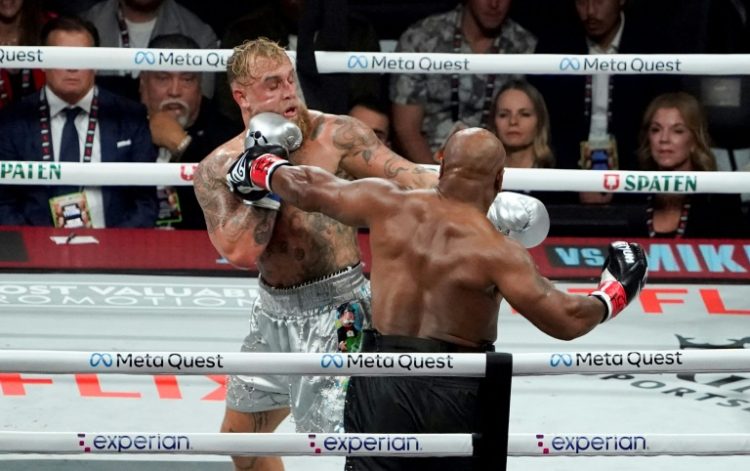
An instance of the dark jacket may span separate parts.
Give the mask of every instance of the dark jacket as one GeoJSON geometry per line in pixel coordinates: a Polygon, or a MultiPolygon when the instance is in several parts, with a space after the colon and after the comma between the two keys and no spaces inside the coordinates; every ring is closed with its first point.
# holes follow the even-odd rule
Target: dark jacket
{"type": "MultiPolygon", "coordinates": [[[[577,169],[580,156],[580,142],[589,139],[590,116],[586,115],[585,99],[587,79],[585,75],[556,75],[529,76],[528,78],[541,92],[549,109],[552,146],[556,151],[557,168],[577,169]]],[[[627,75],[611,74],[610,117],[609,133],[615,136],[618,148],[619,168],[623,170],[637,170],[637,160],[635,154],[640,126],[645,108],[654,97],[662,93],[679,90],[681,84],[679,78],[665,75],[627,75]]],[[[639,24],[637,19],[626,15],[618,53],[623,54],[643,54],[665,52],[659,48],[668,46],[655,34],[651,34],[649,26],[639,24]]],[[[551,32],[540,39],[535,52],[541,54],[588,54],[588,46],[584,30],[579,24],[566,31],[551,32]]],[[[597,59],[606,60],[607,56],[598,55],[597,59]]]]}
{"type": "MultiPolygon", "coordinates": [[[[145,109],[141,104],[99,89],[99,107],[98,125],[101,141],[101,162],[156,162],[156,153],[152,144],[145,109]]],[[[42,157],[39,111],[40,93],[34,93],[0,111],[0,161],[41,161],[42,157]]],[[[51,226],[52,222],[48,199],[68,191],[71,187],[49,186],[0,186],[0,225],[20,225],[51,226]]],[[[142,186],[119,187],[115,186],[105,186],[102,192],[106,227],[153,227],[157,212],[155,188],[142,186]]]]}
{"type": "MultiPolygon", "coordinates": [[[[220,145],[239,134],[244,128],[241,121],[232,122],[218,112],[211,101],[203,97],[200,111],[194,123],[187,130],[192,140],[179,161],[185,163],[198,163],[220,145]]],[[[193,186],[178,186],[176,191],[179,198],[182,221],[178,223],[171,223],[169,226],[180,229],[206,229],[206,225],[202,210],[196,198],[193,186]]]]}

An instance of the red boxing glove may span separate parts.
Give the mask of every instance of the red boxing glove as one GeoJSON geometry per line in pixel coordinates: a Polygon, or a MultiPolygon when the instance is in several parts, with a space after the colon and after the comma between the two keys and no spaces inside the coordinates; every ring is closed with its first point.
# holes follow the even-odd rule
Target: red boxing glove
{"type": "Polygon", "coordinates": [[[255,158],[250,165],[250,179],[253,184],[257,186],[271,191],[271,178],[276,169],[282,166],[292,165],[288,160],[273,154],[267,153],[255,158]]]}
{"type": "Polygon", "coordinates": [[[604,265],[598,289],[590,294],[603,302],[606,308],[606,312],[602,322],[613,318],[622,311],[639,292],[645,283],[648,271],[647,260],[642,248],[639,244],[619,241],[609,244],[609,255],[604,265]]]}

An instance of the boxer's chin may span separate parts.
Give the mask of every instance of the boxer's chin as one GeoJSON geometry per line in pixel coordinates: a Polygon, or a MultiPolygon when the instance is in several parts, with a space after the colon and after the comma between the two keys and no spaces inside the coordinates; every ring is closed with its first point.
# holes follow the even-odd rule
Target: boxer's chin
{"type": "Polygon", "coordinates": [[[299,127],[302,133],[303,137],[303,142],[308,138],[310,130],[310,120],[308,111],[305,105],[301,104],[296,107],[296,115],[292,118],[289,119],[299,127]]]}

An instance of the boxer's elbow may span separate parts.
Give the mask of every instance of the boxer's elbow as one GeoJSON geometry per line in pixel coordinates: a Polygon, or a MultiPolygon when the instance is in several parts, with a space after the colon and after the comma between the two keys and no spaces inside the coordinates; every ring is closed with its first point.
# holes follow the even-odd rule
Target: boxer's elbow
{"type": "Polygon", "coordinates": [[[591,307],[589,303],[590,299],[583,296],[566,296],[564,300],[558,305],[562,312],[560,317],[564,320],[558,326],[553,336],[560,340],[569,341],[580,337],[591,331],[598,323],[598,319],[591,314],[591,307]]]}
{"type": "Polygon", "coordinates": [[[263,251],[266,245],[259,245],[251,242],[238,240],[231,240],[219,231],[213,233],[209,236],[212,243],[221,256],[230,264],[236,268],[245,270],[256,269],[256,261],[263,251]]]}

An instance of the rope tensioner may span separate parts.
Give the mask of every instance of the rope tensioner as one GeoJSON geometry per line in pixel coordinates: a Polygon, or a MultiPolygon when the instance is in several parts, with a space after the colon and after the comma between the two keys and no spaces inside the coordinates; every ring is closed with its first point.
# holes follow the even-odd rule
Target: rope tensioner
{"type": "Polygon", "coordinates": [[[261,375],[268,374],[296,375],[399,376],[485,376],[488,366],[494,359],[511,357],[513,376],[591,373],[683,373],[750,372],[750,349],[725,349],[720,350],[619,351],[535,353],[459,353],[365,353],[351,354],[329,353],[250,353],[228,352],[100,352],[25,350],[0,350],[0,372],[69,374],[74,373],[125,374],[176,374],[180,375],[231,374],[261,375]]]}

